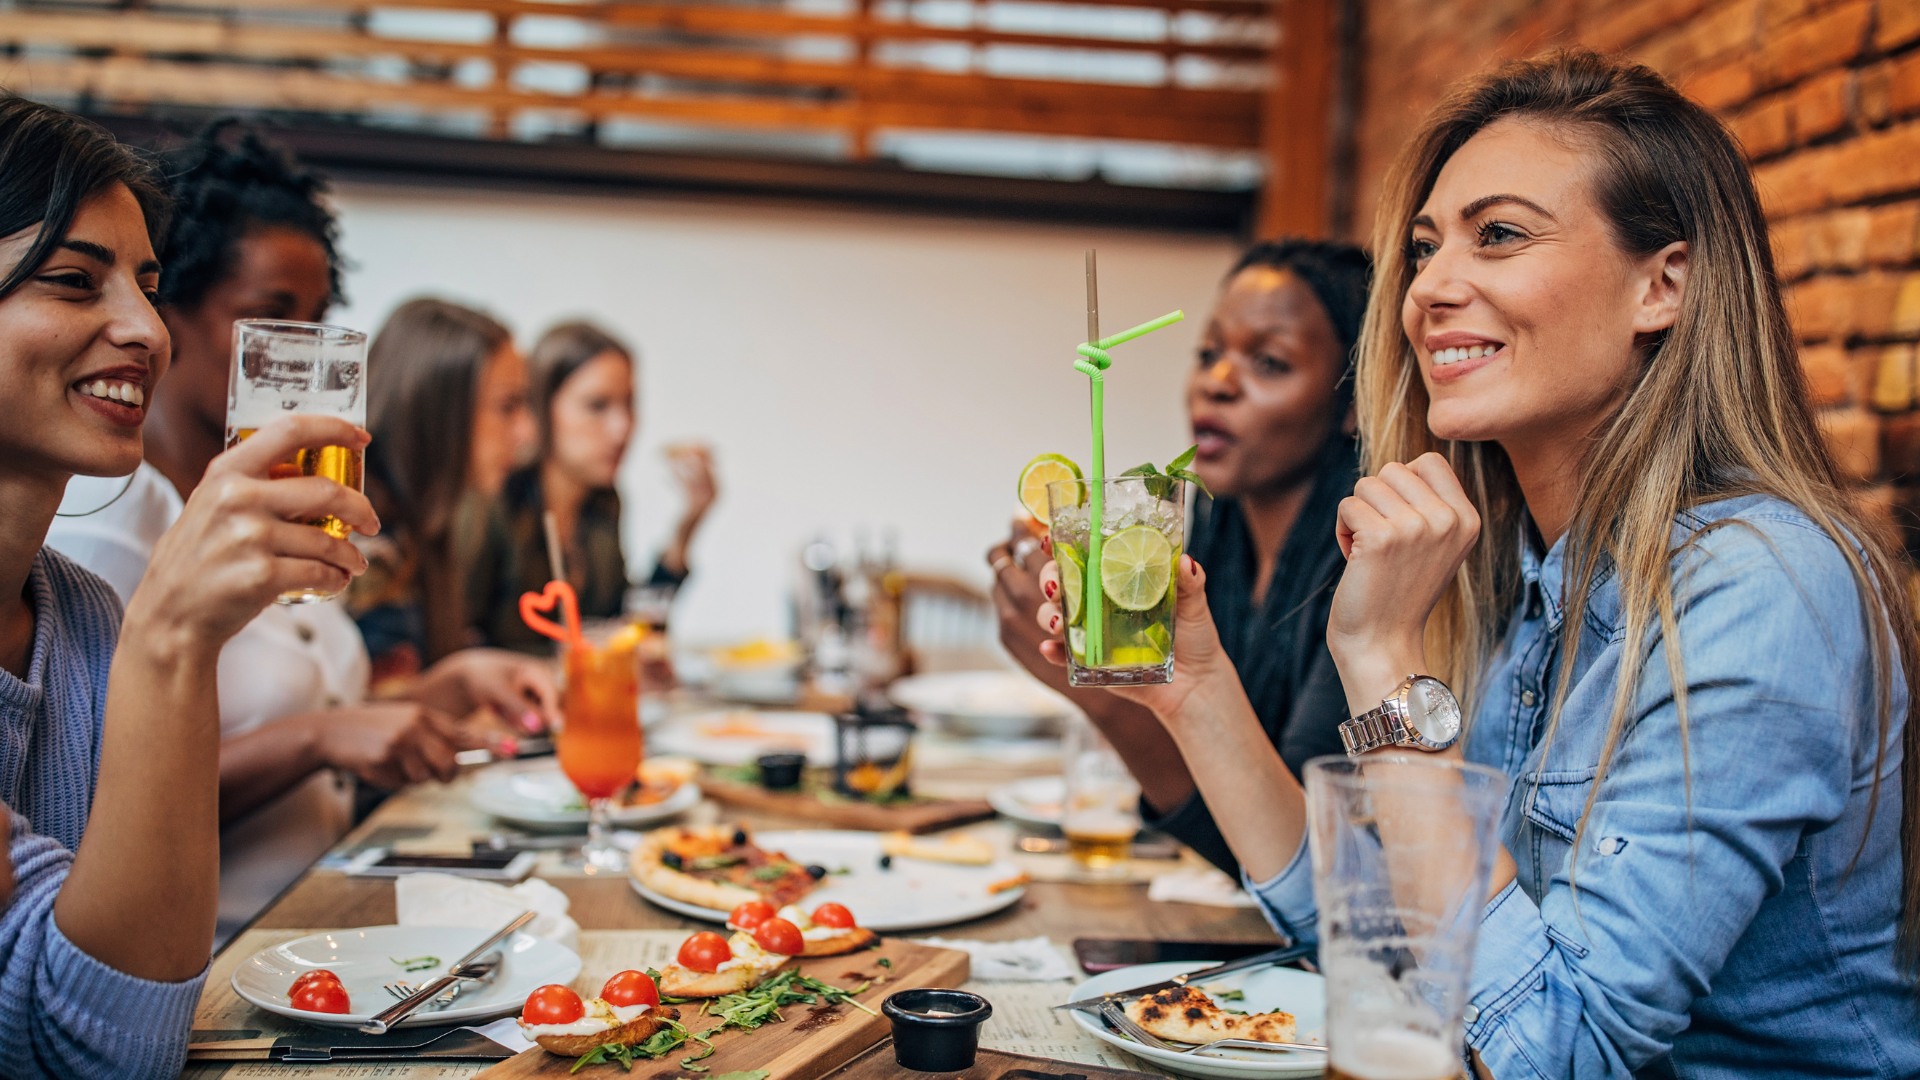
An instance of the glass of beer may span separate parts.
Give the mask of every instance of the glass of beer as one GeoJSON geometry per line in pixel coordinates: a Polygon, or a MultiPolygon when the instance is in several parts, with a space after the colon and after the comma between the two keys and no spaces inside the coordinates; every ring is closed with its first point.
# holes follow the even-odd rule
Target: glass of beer
{"type": "Polygon", "coordinates": [[[1137,806],[1141,791],[1120,757],[1103,735],[1084,717],[1075,716],[1069,720],[1064,742],[1065,799],[1062,807],[1061,828],[1067,839],[1069,854],[1082,878],[1093,880],[1127,879],[1131,846],[1142,825],[1137,806]]]}
{"type": "Polygon", "coordinates": [[[609,816],[614,798],[636,781],[643,750],[640,716],[640,647],[647,634],[646,627],[617,620],[585,625],[581,645],[564,647],[563,727],[557,734],[557,755],[562,771],[586,801],[589,813],[589,837],[580,854],[587,873],[626,872],[626,855],[610,841],[609,816]]]}
{"type": "MultiPolygon", "coordinates": [[[[243,320],[235,322],[225,444],[228,450],[277,417],[293,414],[335,415],[363,428],[366,422],[367,334],[343,327],[289,321],[243,320]]],[[[300,450],[270,471],[273,479],[321,475],[358,491],[363,490],[363,450],[332,446],[300,450]]],[[[315,602],[339,594],[304,588],[281,594],[276,600],[284,604],[315,602]]],[[[352,529],[336,517],[330,515],[304,522],[345,540],[352,529]]]]}
{"type": "Polygon", "coordinates": [[[1326,979],[1329,1076],[1363,1080],[1451,1080],[1465,1073],[1462,1022],[1476,941],[1498,839],[1496,823],[1509,786],[1499,771],[1427,753],[1315,758],[1306,768],[1309,843],[1319,915],[1319,965],[1326,979]]]}

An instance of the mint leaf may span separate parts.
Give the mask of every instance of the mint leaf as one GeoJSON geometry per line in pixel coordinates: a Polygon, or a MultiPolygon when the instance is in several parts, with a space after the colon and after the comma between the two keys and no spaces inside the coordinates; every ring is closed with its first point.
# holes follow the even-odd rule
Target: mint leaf
{"type": "Polygon", "coordinates": [[[1165,471],[1168,475],[1177,475],[1191,465],[1197,453],[1197,443],[1189,448],[1166,466],[1165,471]]]}
{"type": "Polygon", "coordinates": [[[1204,493],[1211,497],[1211,493],[1204,481],[1200,478],[1198,474],[1184,468],[1174,469],[1170,467],[1168,475],[1187,482],[1196,486],[1204,493]]]}
{"type": "Polygon", "coordinates": [[[1146,463],[1127,470],[1118,475],[1125,476],[1157,476],[1160,472],[1150,463],[1146,463]]]}

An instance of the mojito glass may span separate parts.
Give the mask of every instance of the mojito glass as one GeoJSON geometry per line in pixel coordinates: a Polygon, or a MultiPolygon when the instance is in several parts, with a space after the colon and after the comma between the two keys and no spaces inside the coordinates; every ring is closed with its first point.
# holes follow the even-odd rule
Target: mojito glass
{"type": "Polygon", "coordinates": [[[1069,679],[1073,686],[1158,685],[1172,680],[1176,567],[1184,542],[1184,482],[1166,476],[1124,476],[1098,480],[1064,480],[1048,485],[1050,526],[1054,559],[1059,569],[1070,654],[1069,679]],[[1097,542],[1090,529],[1095,484],[1100,484],[1102,527],[1097,542]]]}

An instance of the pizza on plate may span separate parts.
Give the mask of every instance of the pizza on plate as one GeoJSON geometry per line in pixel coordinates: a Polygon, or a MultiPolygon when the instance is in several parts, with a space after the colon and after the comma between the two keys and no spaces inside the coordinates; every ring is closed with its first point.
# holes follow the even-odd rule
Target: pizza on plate
{"type": "Polygon", "coordinates": [[[814,890],[825,869],[802,865],[777,852],[768,852],[756,846],[746,829],[727,824],[701,828],[669,827],[647,833],[633,851],[630,865],[633,876],[642,885],[666,897],[705,908],[729,911],[747,901],[762,900],[776,908],[795,902],[814,890]]]}
{"type": "Polygon", "coordinates": [[[1222,1008],[1205,993],[1195,988],[1182,986],[1167,989],[1132,1001],[1125,1008],[1126,1015],[1148,1033],[1170,1041],[1199,1044],[1230,1038],[1272,1042],[1295,1042],[1296,1022],[1291,1014],[1279,1011],[1256,1014],[1231,1013],[1222,1008]]]}

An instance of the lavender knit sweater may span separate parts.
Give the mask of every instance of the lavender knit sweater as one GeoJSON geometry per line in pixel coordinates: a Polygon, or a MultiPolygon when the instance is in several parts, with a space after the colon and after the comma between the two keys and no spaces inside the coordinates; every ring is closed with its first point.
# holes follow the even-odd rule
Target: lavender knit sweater
{"type": "Polygon", "coordinates": [[[54,923],[54,903],[86,826],[97,776],[109,671],[121,619],[121,603],[106,582],[50,548],[40,550],[26,585],[35,610],[35,631],[27,680],[0,670],[0,796],[11,809],[9,846],[16,877],[16,896],[0,916],[0,1075],[15,1080],[44,1077],[103,1078],[173,1077],[178,1074],[205,973],[182,983],[158,983],[123,974],[88,956],[68,940],[54,923]]]}

